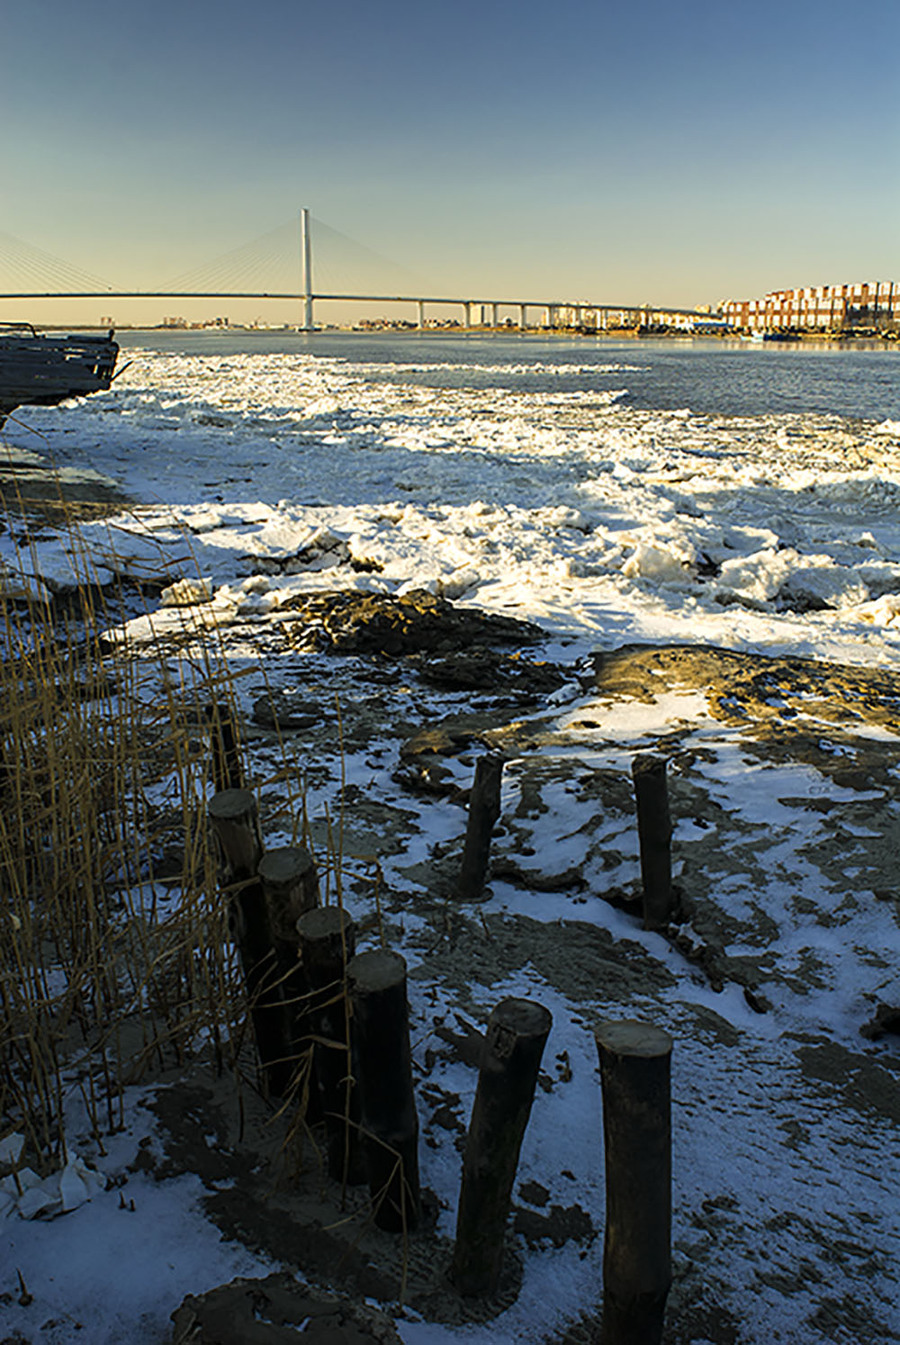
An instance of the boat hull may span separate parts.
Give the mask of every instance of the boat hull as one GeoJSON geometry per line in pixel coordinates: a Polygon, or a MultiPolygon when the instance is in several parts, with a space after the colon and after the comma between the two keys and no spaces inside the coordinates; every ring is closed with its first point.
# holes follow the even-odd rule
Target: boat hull
{"type": "Polygon", "coordinates": [[[55,405],[69,398],[108,389],[113,379],[119,348],[111,332],[105,337],[73,336],[53,337],[36,334],[32,328],[17,324],[0,330],[0,422],[10,412],[21,405],[55,405]]]}

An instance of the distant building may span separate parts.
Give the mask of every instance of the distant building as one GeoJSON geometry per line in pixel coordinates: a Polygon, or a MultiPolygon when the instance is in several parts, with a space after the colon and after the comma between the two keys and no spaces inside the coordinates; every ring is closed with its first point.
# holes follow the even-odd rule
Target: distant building
{"type": "Polygon", "coordinates": [[[859,282],[861,283],[778,290],[754,300],[728,300],[720,305],[720,314],[732,328],[750,331],[808,330],[839,331],[850,329],[896,330],[900,322],[900,286],[895,282],[859,282]]]}

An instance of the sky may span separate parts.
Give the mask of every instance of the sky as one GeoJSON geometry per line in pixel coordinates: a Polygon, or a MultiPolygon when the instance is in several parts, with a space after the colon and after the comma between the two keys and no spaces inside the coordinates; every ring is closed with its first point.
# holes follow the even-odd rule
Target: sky
{"type": "Polygon", "coordinates": [[[405,272],[408,286],[435,293],[693,305],[794,285],[900,278],[900,125],[893,68],[900,45],[900,8],[895,0],[631,0],[627,5],[606,0],[458,0],[452,6],[415,0],[263,0],[200,0],[110,5],[94,0],[33,0],[4,7],[0,78],[0,231],[123,288],[153,288],[284,226],[306,205],[317,219],[371,250],[405,272]]]}

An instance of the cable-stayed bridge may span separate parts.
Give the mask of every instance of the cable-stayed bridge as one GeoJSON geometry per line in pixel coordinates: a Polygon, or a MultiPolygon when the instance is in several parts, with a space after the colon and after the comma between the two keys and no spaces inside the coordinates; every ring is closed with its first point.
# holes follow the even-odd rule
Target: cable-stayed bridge
{"type": "Polygon", "coordinates": [[[315,331],[315,303],[411,305],[419,328],[426,327],[426,310],[441,307],[462,308],[465,327],[499,326],[501,309],[514,310],[517,319],[506,318],[505,324],[527,329],[531,310],[540,313],[535,326],[600,330],[619,325],[649,326],[709,318],[708,312],[669,306],[539,297],[501,297],[472,293],[454,296],[429,294],[408,272],[302,210],[293,220],[248,243],[161,284],[144,288],[116,285],[0,231],[0,302],[70,299],[151,300],[173,299],[289,301],[300,306],[299,330],[315,331]],[[315,271],[312,263],[315,234],[315,271]]]}

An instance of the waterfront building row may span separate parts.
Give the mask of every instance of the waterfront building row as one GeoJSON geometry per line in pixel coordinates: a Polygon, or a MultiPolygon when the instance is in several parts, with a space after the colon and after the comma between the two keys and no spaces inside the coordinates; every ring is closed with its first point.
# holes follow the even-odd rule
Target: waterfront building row
{"type": "Polygon", "coordinates": [[[728,300],[721,304],[720,313],[730,327],[747,331],[810,330],[835,331],[856,328],[879,330],[895,330],[900,323],[900,286],[895,282],[874,281],[778,290],[754,300],[728,300]]]}

